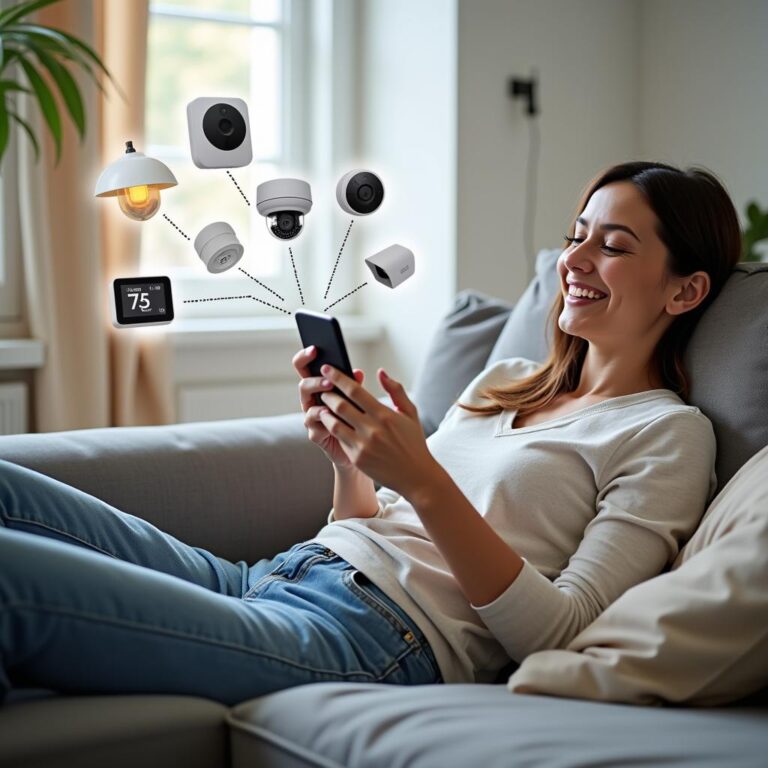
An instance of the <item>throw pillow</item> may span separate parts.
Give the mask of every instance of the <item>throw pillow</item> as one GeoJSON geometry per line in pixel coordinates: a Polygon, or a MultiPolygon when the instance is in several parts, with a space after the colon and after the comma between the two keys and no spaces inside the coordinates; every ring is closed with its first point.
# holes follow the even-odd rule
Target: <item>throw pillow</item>
{"type": "Polygon", "coordinates": [[[629,589],[568,644],[566,650],[546,650],[530,654],[506,683],[509,691],[636,704],[684,703],[689,706],[716,706],[740,699],[768,687],[768,445],[742,466],[711,504],[693,536],[679,552],[669,571],[629,589]]]}
{"type": "Polygon", "coordinates": [[[427,354],[415,378],[413,389],[409,393],[418,410],[426,436],[434,432],[450,406],[475,376],[486,367],[486,361],[502,327],[507,320],[513,305],[472,290],[464,290],[456,295],[452,309],[442,321],[433,337],[427,354]]]}
{"type": "Polygon", "coordinates": [[[556,268],[557,260],[563,249],[543,249],[537,254],[535,276],[518,301],[491,351],[486,363],[489,366],[500,360],[512,357],[521,357],[542,363],[548,355],[551,342],[547,329],[547,317],[559,289],[559,280],[556,268]]]}

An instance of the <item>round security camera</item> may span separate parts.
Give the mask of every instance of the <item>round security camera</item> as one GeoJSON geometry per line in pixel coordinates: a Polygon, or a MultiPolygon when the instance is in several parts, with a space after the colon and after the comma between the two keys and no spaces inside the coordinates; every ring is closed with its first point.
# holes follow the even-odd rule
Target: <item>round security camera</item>
{"type": "Polygon", "coordinates": [[[377,175],[369,171],[358,169],[349,172],[342,176],[337,184],[336,191],[337,200],[343,211],[354,215],[367,215],[378,209],[384,199],[384,186],[377,175]]]}
{"type": "Polygon", "coordinates": [[[226,271],[235,265],[242,257],[244,250],[243,246],[238,240],[232,227],[225,222],[214,222],[203,228],[195,238],[194,247],[210,273],[218,273],[226,271]]]}
{"type": "Polygon", "coordinates": [[[256,197],[257,211],[266,218],[268,231],[277,239],[284,240],[293,239],[301,233],[304,223],[304,215],[309,212],[312,206],[312,201],[310,185],[303,180],[288,178],[281,178],[261,183],[257,186],[256,197]]]}
{"type": "Polygon", "coordinates": [[[221,102],[209,107],[204,114],[202,124],[204,135],[212,145],[218,149],[230,151],[235,149],[242,144],[246,136],[246,122],[242,114],[233,104],[221,102]]]}

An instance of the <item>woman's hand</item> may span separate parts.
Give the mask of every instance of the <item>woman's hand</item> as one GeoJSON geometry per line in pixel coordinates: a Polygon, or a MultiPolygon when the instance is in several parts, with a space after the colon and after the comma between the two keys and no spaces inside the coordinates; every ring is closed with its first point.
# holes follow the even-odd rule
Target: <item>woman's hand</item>
{"type": "MultiPolygon", "coordinates": [[[[292,359],[292,363],[300,377],[299,392],[302,411],[305,413],[304,424],[307,428],[309,439],[320,447],[336,467],[344,469],[351,467],[351,463],[347,455],[342,449],[337,439],[330,434],[320,419],[320,412],[325,406],[315,403],[315,394],[330,390],[334,385],[330,382],[323,384],[323,377],[313,377],[308,368],[308,363],[318,354],[315,345],[298,351],[292,359]]],[[[362,383],[364,379],[364,372],[359,369],[353,369],[356,381],[362,383]]]]}
{"type": "Polygon", "coordinates": [[[407,498],[426,481],[432,471],[439,466],[429,451],[416,407],[409,399],[400,383],[388,377],[382,368],[378,372],[381,387],[389,394],[396,410],[382,404],[357,381],[330,366],[323,366],[321,373],[353,402],[348,401],[335,392],[325,391],[319,396],[327,407],[320,411],[320,420],[329,434],[337,440],[351,464],[374,480],[407,498]]]}

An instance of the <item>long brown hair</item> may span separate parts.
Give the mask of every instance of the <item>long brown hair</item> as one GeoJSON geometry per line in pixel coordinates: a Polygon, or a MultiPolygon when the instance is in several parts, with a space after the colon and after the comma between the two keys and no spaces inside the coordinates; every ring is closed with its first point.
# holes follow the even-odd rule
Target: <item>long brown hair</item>
{"type": "MultiPolygon", "coordinates": [[[[694,166],[683,170],[662,163],[635,161],[612,166],[593,179],[582,194],[568,236],[574,236],[575,220],[585,209],[592,195],[603,186],[618,181],[631,181],[642,193],[658,219],[657,234],[668,250],[667,272],[680,277],[704,270],[710,277],[710,292],[695,308],[676,317],[656,346],[652,363],[661,374],[664,386],[687,402],[689,385],[683,362],[685,349],[698,320],[717,296],[741,255],[741,236],[737,213],[723,185],[711,171],[694,166]]],[[[559,291],[546,319],[553,333],[552,349],[547,359],[535,373],[527,377],[482,390],[479,395],[491,400],[491,404],[480,406],[457,403],[466,410],[482,414],[497,414],[503,410],[517,410],[522,415],[545,406],[561,393],[573,392],[578,385],[589,341],[561,330],[558,321],[564,307],[563,293],[559,291]]]]}

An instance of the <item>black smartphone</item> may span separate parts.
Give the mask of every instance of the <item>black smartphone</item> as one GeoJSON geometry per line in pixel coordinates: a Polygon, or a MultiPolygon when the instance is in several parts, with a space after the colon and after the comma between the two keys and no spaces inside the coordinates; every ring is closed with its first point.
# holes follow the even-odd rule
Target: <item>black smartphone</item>
{"type": "MultiPolygon", "coordinates": [[[[338,369],[351,378],[355,378],[346,348],[338,320],[334,317],[306,310],[299,310],[294,313],[303,347],[314,345],[317,349],[317,353],[314,359],[310,361],[308,367],[312,376],[321,376],[321,365],[328,364],[338,369]]],[[[333,391],[346,398],[343,392],[334,386],[333,391]]],[[[315,394],[315,400],[318,405],[322,405],[319,394],[315,394]]]]}

